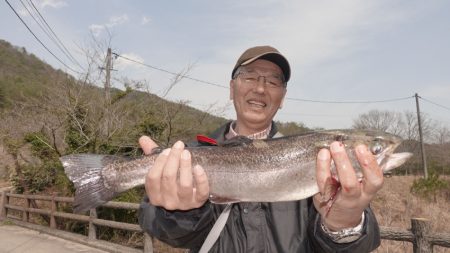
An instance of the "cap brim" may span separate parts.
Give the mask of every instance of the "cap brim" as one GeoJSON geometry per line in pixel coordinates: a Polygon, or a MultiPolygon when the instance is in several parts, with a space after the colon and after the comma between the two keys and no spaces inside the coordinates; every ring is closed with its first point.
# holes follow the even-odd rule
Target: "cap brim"
{"type": "Polygon", "coordinates": [[[244,66],[249,64],[259,59],[262,59],[270,61],[274,63],[280,67],[283,73],[286,83],[290,78],[290,66],[287,60],[284,56],[279,53],[273,52],[267,52],[269,53],[264,53],[256,56],[247,60],[242,63],[241,62],[241,66],[244,66]]]}

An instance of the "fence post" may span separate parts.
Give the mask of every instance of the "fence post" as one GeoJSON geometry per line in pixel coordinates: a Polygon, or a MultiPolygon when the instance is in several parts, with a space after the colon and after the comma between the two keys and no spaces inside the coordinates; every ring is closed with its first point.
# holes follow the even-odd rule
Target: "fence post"
{"type": "Polygon", "coordinates": [[[148,233],[144,232],[144,253],[153,253],[153,245],[152,238],[148,233]]]}
{"type": "Polygon", "coordinates": [[[29,221],[29,214],[28,210],[30,207],[30,200],[27,196],[25,199],[25,209],[22,214],[22,221],[27,222],[29,221]]]}
{"type": "Polygon", "coordinates": [[[9,203],[9,196],[8,198],[7,193],[9,193],[9,191],[1,191],[2,195],[0,205],[0,220],[3,220],[7,218],[7,210],[6,205],[10,204],[9,203]]]}
{"type": "Polygon", "coordinates": [[[54,214],[57,210],[57,202],[55,200],[55,193],[52,194],[51,206],[50,223],[50,228],[55,229],[56,229],[56,219],[54,214]]]}
{"type": "Polygon", "coordinates": [[[89,225],[88,238],[92,240],[96,240],[97,239],[96,232],[96,226],[93,222],[94,219],[97,219],[97,213],[95,208],[94,208],[90,209],[89,225]]]}
{"type": "Polygon", "coordinates": [[[411,221],[411,228],[413,235],[414,233],[413,248],[413,252],[416,253],[432,253],[433,251],[433,245],[428,241],[426,237],[429,233],[430,229],[430,224],[428,219],[422,218],[412,218],[411,221]]]}

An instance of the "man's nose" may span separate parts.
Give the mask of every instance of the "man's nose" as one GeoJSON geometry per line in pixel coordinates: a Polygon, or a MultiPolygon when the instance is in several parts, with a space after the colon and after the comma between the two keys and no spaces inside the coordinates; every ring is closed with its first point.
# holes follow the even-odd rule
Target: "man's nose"
{"type": "Polygon", "coordinates": [[[263,93],[264,93],[264,92],[266,88],[266,77],[264,76],[259,76],[256,83],[256,88],[255,86],[256,91],[263,93]]]}

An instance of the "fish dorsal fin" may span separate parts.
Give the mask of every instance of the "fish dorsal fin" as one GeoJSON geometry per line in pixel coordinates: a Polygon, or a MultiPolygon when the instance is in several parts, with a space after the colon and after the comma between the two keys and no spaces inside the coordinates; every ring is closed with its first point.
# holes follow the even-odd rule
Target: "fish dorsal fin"
{"type": "Polygon", "coordinates": [[[219,144],[219,146],[226,147],[227,147],[246,146],[252,143],[254,141],[244,136],[237,136],[223,142],[219,144]]]}

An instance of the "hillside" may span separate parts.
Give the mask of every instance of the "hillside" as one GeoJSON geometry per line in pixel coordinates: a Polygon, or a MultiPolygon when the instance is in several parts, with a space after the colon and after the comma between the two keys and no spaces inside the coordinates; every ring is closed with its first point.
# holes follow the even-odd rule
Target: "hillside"
{"type": "Polygon", "coordinates": [[[16,47],[5,41],[0,40],[0,108],[11,107],[13,101],[22,101],[29,97],[36,97],[42,89],[43,86],[48,87],[52,85],[52,78],[67,76],[62,72],[54,69],[49,65],[45,63],[32,54],[27,53],[25,48],[16,47]]]}
{"type": "MultiPolygon", "coordinates": [[[[137,140],[142,134],[150,135],[162,145],[168,145],[178,139],[191,140],[198,133],[207,134],[227,120],[190,107],[188,103],[173,103],[160,98],[152,94],[131,89],[123,90],[111,89],[111,105],[105,105],[104,90],[88,82],[77,80],[61,71],[53,68],[32,54],[27,53],[25,48],[16,47],[0,39],[0,114],[2,121],[0,128],[0,178],[6,178],[20,166],[37,166],[42,164],[42,158],[37,158],[36,152],[30,149],[31,136],[41,139],[41,144],[58,156],[73,152],[118,153],[134,154],[138,153],[137,140]]],[[[95,82],[102,83],[102,79],[95,82]]]]}
{"type": "MultiPolygon", "coordinates": [[[[428,173],[436,173],[442,175],[450,175],[450,143],[443,144],[425,144],[425,154],[426,154],[428,173]]],[[[398,175],[422,175],[423,173],[422,159],[420,147],[420,143],[416,141],[405,141],[397,148],[397,152],[412,152],[413,156],[407,163],[393,171],[393,174],[398,175]]]]}

